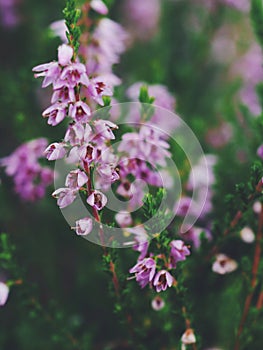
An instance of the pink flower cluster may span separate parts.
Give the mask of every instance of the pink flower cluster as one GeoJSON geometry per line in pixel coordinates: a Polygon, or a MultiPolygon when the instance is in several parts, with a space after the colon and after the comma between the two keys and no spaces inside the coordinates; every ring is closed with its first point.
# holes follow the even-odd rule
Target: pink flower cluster
{"type": "MultiPolygon", "coordinates": [[[[80,44],[79,52],[80,56],[84,59],[87,73],[90,77],[91,74],[95,78],[99,76],[101,81],[112,87],[121,83],[121,80],[113,72],[113,66],[119,63],[121,54],[125,51],[128,38],[128,35],[121,25],[108,18],[101,18],[97,24],[93,32],[89,33],[88,39],[85,37],[86,33],[83,34],[83,40],[80,41],[85,43],[80,44]]],[[[66,31],[67,30],[64,19],[51,24],[51,28],[55,34],[61,38],[64,43],[67,43],[66,31]]]]}
{"type": "Polygon", "coordinates": [[[162,177],[158,173],[156,168],[160,166],[162,167],[166,165],[166,158],[170,156],[169,145],[165,140],[163,140],[158,129],[154,129],[150,124],[145,124],[140,127],[138,132],[127,133],[122,136],[122,139],[117,150],[122,154],[119,161],[119,172],[121,180],[116,192],[123,197],[131,199],[130,203],[129,201],[130,208],[134,208],[138,205],[142,205],[142,201],[144,194],[143,189],[137,181],[136,191],[134,191],[133,185],[129,179],[133,176],[137,180],[142,180],[143,182],[153,186],[162,187],[164,186],[162,177]]]}
{"type": "Polygon", "coordinates": [[[39,138],[23,144],[16,149],[11,155],[0,160],[0,165],[4,167],[7,175],[13,177],[15,185],[15,190],[23,200],[34,201],[45,196],[46,187],[52,183],[53,179],[53,172],[50,168],[41,166],[38,160],[44,157],[44,151],[48,144],[48,141],[44,138],[39,138]]]}
{"type": "Polygon", "coordinates": [[[64,44],[58,47],[58,62],[52,62],[34,67],[35,77],[44,77],[42,87],[44,88],[52,84],[53,86],[53,93],[51,101],[52,105],[43,112],[43,117],[48,118],[48,124],[54,126],[63,121],[66,116],[70,116],[75,122],[87,123],[90,119],[91,113],[90,107],[84,102],[76,91],[77,89],[82,88],[82,93],[85,97],[95,101],[97,103],[103,105],[103,96],[107,95],[107,96],[111,95],[111,90],[107,87],[105,83],[97,78],[89,79],[85,65],[79,62],[73,61],[73,48],[68,45],[64,44]]]}
{"type": "Polygon", "coordinates": [[[155,289],[158,293],[165,290],[169,287],[176,283],[175,279],[169,271],[176,268],[178,262],[183,261],[191,254],[189,249],[182,240],[173,240],[170,244],[170,255],[167,263],[162,255],[154,256],[150,253],[148,253],[146,249],[144,254],[140,256],[136,265],[130,269],[129,273],[135,274],[136,281],[137,281],[141,288],[144,288],[148,284],[155,289]]]}
{"type": "MultiPolygon", "coordinates": [[[[98,23],[86,45],[82,44],[78,55],[85,58],[85,64],[79,62],[78,57],[74,60],[74,53],[72,48],[65,43],[58,48],[58,61],[41,65],[34,68],[35,76],[44,78],[42,86],[46,87],[51,84],[53,85],[52,105],[43,112],[43,116],[48,119],[48,124],[55,126],[68,117],[72,120],[67,130],[63,141],[59,143],[52,143],[45,151],[47,159],[54,160],[65,158],[77,167],[68,175],[64,187],[57,190],[52,194],[58,201],[59,208],[64,208],[74,201],[79,191],[84,191],[87,196],[87,203],[98,211],[102,209],[107,203],[107,196],[103,193],[110,188],[113,182],[119,181],[116,192],[122,197],[132,199],[129,203],[129,210],[134,209],[137,205],[141,205],[144,194],[143,185],[132,183],[131,178],[135,179],[154,186],[163,186],[162,180],[152,165],[161,167],[166,164],[165,158],[170,157],[168,144],[150,124],[140,128],[135,132],[124,134],[117,150],[119,157],[115,154],[109,145],[115,138],[113,130],[117,128],[115,124],[107,120],[93,120],[91,113],[94,104],[103,105],[103,96],[113,95],[110,87],[119,83],[117,78],[112,73],[112,66],[119,61],[119,55],[124,51],[127,35],[118,24],[108,19],[102,18],[98,23]],[[91,168],[93,176],[92,182],[90,176],[91,168]]],[[[152,91],[166,108],[173,109],[175,103],[174,99],[163,86],[153,86],[152,91]]],[[[90,233],[90,221],[86,219],[81,219],[76,223],[77,233],[82,235],[90,233]]],[[[125,222],[131,224],[132,220],[130,213],[123,216],[118,215],[117,222],[122,227],[125,222]]],[[[137,99],[140,87],[136,87],[137,99]]]]}
{"type": "MultiPolygon", "coordinates": [[[[189,194],[195,189],[195,198],[185,195],[180,198],[176,203],[174,207],[174,210],[177,216],[185,218],[187,214],[193,217],[198,217],[202,221],[207,218],[205,217],[211,212],[212,208],[212,196],[213,194],[212,187],[215,181],[214,171],[214,167],[216,163],[216,157],[213,155],[207,155],[199,160],[196,165],[193,166],[190,172],[188,180],[186,186],[186,190],[189,194]],[[200,215],[200,207],[202,203],[205,196],[205,202],[200,215]],[[207,171],[208,175],[207,179],[205,175],[207,171]],[[208,183],[206,182],[208,178],[208,183]],[[208,192],[207,189],[207,185],[208,187],[208,192]]],[[[212,237],[208,228],[195,226],[190,228],[188,232],[181,235],[186,240],[191,242],[195,248],[199,248],[200,244],[200,236],[203,232],[208,240],[212,237]]]]}
{"type": "MultiPolygon", "coordinates": [[[[112,91],[110,86],[114,85],[113,77],[111,73],[112,65],[118,62],[118,56],[125,50],[123,41],[125,34],[121,27],[115,22],[105,19],[101,19],[94,31],[92,38],[85,47],[81,46],[79,56],[75,57],[73,48],[65,43],[58,47],[58,61],[43,64],[33,68],[36,77],[44,77],[42,87],[53,86],[53,94],[51,100],[52,105],[43,112],[43,117],[48,118],[48,124],[55,126],[68,117],[71,121],[62,142],[55,142],[46,147],[45,154],[48,160],[55,160],[65,158],[68,163],[74,164],[75,170],[70,171],[66,178],[65,186],[56,190],[53,194],[60,208],[64,208],[71,205],[81,190],[87,197],[86,202],[97,212],[103,209],[107,202],[107,196],[98,189],[105,191],[120,177],[117,171],[117,157],[109,146],[110,142],[115,139],[114,131],[118,127],[113,123],[107,120],[99,119],[93,120],[91,113],[93,106],[104,105],[103,96],[112,96],[112,91]],[[85,64],[80,62],[79,57],[86,57],[86,53],[88,58],[85,64]],[[91,170],[93,175],[91,179],[91,170]],[[90,61],[94,58],[94,62],[90,61]]],[[[92,219],[87,217],[77,220],[75,230],[78,235],[88,235],[92,229],[92,219]]],[[[102,2],[97,0],[90,3],[93,9],[101,13],[106,10],[102,2]]],[[[95,219],[98,220],[98,214],[95,213],[95,219]]]]}

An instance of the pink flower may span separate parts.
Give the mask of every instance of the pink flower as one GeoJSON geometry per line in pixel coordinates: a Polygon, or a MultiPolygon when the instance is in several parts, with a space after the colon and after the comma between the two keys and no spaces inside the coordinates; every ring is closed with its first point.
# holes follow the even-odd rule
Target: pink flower
{"type": "Polygon", "coordinates": [[[39,138],[20,145],[10,156],[0,160],[0,165],[6,167],[5,171],[8,176],[12,176],[15,184],[15,190],[20,196],[24,200],[34,201],[43,197],[44,196],[46,187],[52,183],[53,179],[53,170],[42,166],[39,163],[39,159],[43,157],[45,148],[47,147],[47,140],[43,138],[39,138]]]}
{"type": "Polygon", "coordinates": [[[1,282],[0,283],[0,306],[4,306],[6,303],[8,298],[9,292],[9,288],[5,283],[1,282]]]}
{"type": "Polygon", "coordinates": [[[154,279],[153,284],[155,287],[157,292],[165,291],[168,288],[166,287],[170,287],[173,285],[174,279],[171,274],[168,271],[164,270],[160,270],[156,275],[154,279]]]}
{"type": "Polygon", "coordinates": [[[87,123],[90,119],[91,115],[91,111],[89,106],[85,103],[83,101],[79,101],[70,106],[69,110],[69,114],[71,118],[73,118],[76,122],[87,123]]]}
{"type": "Polygon", "coordinates": [[[126,46],[127,34],[121,26],[113,21],[107,18],[102,18],[99,22],[92,36],[90,45],[86,46],[80,46],[80,52],[87,58],[86,65],[88,74],[94,76],[98,76],[103,79],[109,84],[113,86],[118,85],[122,82],[120,80],[112,71],[112,66],[119,62],[119,57],[125,50],[126,46]]]}
{"type": "Polygon", "coordinates": [[[72,146],[79,145],[80,145],[89,141],[92,131],[90,125],[86,124],[84,128],[84,125],[80,123],[75,123],[77,124],[70,124],[66,132],[64,140],[67,142],[69,142],[72,146]]]}
{"type": "Polygon", "coordinates": [[[177,262],[186,260],[186,256],[190,255],[191,254],[189,249],[182,240],[174,240],[170,243],[171,247],[170,258],[171,267],[176,268],[176,266],[177,262]]]}
{"type": "Polygon", "coordinates": [[[135,273],[136,279],[136,280],[143,289],[147,284],[153,280],[155,273],[156,268],[156,264],[154,260],[151,258],[146,258],[138,262],[134,267],[129,270],[130,273],[135,273]]]}
{"type": "Polygon", "coordinates": [[[90,4],[91,8],[100,14],[105,15],[108,13],[108,9],[107,7],[102,0],[92,0],[90,4]]]}
{"type": "Polygon", "coordinates": [[[257,150],[257,154],[262,160],[263,158],[263,145],[261,145],[257,150]]]}
{"type": "Polygon", "coordinates": [[[132,223],[132,218],[130,213],[126,211],[119,211],[121,212],[117,213],[115,217],[116,221],[120,227],[127,227],[131,225],[132,223]]]}
{"type": "Polygon", "coordinates": [[[90,206],[94,207],[98,210],[100,210],[104,208],[107,203],[107,198],[102,192],[98,191],[95,190],[92,194],[88,197],[87,202],[90,206]]]}
{"type": "Polygon", "coordinates": [[[97,149],[90,144],[88,144],[78,149],[79,153],[79,158],[83,161],[84,167],[87,163],[88,165],[91,163],[95,160],[97,159],[97,149]]]}
{"type": "Polygon", "coordinates": [[[197,249],[199,248],[202,242],[201,241],[202,233],[208,241],[212,239],[211,232],[206,228],[199,227],[195,226],[192,226],[188,231],[182,234],[181,235],[184,240],[190,241],[194,248],[197,249]]]}
{"type": "Polygon", "coordinates": [[[33,76],[36,78],[40,77],[44,77],[44,79],[42,83],[42,87],[44,88],[50,85],[55,83],[59,77],[61,72],[61,69],[58,63],[59,62],[49,62],[51,63],[42,64],[37,66],[33,68],[33,72],[38,72],[33,76]]]}
{"type": "Polygon", "coordinates": [[[165,303],[163,299],[159,296],[155,297],[152,301],[151,305],[152,305],[153,310],[158,311],[162,310],[165,306],[165,303]]]}
{"type": "Polygon", "coordinates": [[[119,127],[113,123],[107,120],[95,120],[94,123],[94,127],[96,134],[96,138],[101,138],[105,140],[111,140],[115,139],[115,136],[113,132],[112,133],[112,129],[116,129],[119,127]]]}
{"type": "Polygon", "coordinates": [[[262,51],[261,47],[257,44],[253,43],[247,52],[236,61],[232,68],[231,72],[233,76],[239,77],[243,80],[243,84],[241,89],[239,93],[240,98],[243,103],[248,106],[252,114],[256,115],[261,112],[261,108],[258,97],[255,90],[256,85],[261,82],[263,78],[262,57],[262,51]]]}
{"type": "Polygon", "coordinates": [[[64,44],[58,47],[58,61],[61,66],[66,66],[70,64],[73,56],[74,51],[73,48],[68,45],[64,44]]]}
{"type": "Polygon", "coordinates": [[[103,97],[104,96],[111,96],[113,95],[113,91],[112,90],[107,84],[105,80],[100,78],[95,78],[91,80],[87,90],[88,90],[88,95],[91,96],[94,101],[100,105],[104,106],[103,97]]]}
{"type": "Polygon", "coordinates": [[[249,244],[254,242],[255,240],[255,234],[250,227],[247,226],[243,228],[240,232],[240,236],[241,238],[244,242],[249,244]]]}
{"type": "Polygon", "coordinates": [[[79,189],[83,186],[88,182],[88,177],[85,172],[79,169],[71,171],[70,172],[67,176],[65,184],[68,187],[72,189],[79,189]]]}
{"type": "Polygon", "coordinates": [[[96,169],[98,174],[100,178],[100,181],[103,185],[103,181],[106,184],[110,184],[118,180],[119,178],[119,176],[116,170],[116,165],[113,163],[101,163],[96,169]]]}
{"type": "Polygon", "coordinates": [[[260,201],[256,201],[253,205],[253,210],[256,214],[260,214],[262,209],[262,205],[260,201]]]}
{"type": "Polygon", "coordinates": [[[92,230],[93,225],[92,223],[92,219],[88,217],[81,219],[76,222],[76,229],[75,227],[76,233],[77,235],[84,236],[88,235],[92,230]]]}
{"type": "Polygon", "coordinates": [[[52,193],[52,196],[57,199],[58,199],[57,202],[58,206],[62,209],[72,204],[76,197],[76,193],[73,189],[69,188],[60,188],[52,193]]]}
{"type": "Polygon", "coordinates": [[[55,104],[47,108],[42,114],[44,118],[48,118],[48,124],[54,126],[55,126],[61,122],[63,121],[67,114],[67,103],[55,103],[55,104]]]}
{"type": "Polygon", "coordinates": [[[156,32],[158,28],[158,25],[161,12],[161,4],[160,0],[142,0],[144,1],[136,0],[126,0],[125,3],[125,8],[124,8],[130,30],[134,35],[134,36],[140,40],[149,40],[156,32]]]}
{"type": "Polygon", "coordinates": [[[68,40],[66,35],[67,29],[66,25],[65,20],[59,20],[52,23],[51,22],[50,29],[53,31],[54,35],[60,37],[61,41],[67,44],[68,40]]]}
{"type": "Polygon", "coordinates": [[[44,152],[44,154],[49,161],[50,159],[50,161],[64,158],[67,152],[63,143],[53,143],[49,145],[44,152]]]}
{"type": "Polygon", "coordinates": [[[54,85],[54,89],[59,89],[66,85],[67,86],[73,88],[79,84],[81,84],[87,86],[89,85],[89,81],[88,77],[86,73],[86,67],[81,63],[71,63],[64,68],[59,78],[55,83],[54,85]]]}
{"type": "Polygon", "coordinates": [[[162,85],[149,85],[144,82],[137,82],[130,86],[126,92],[127,96],[133,101],[138,101],[139,99],[140,91],[141,87],[146,85],[148,86],[148,90],[149,96],[154,97],[155,99],[153,104],[157,106],[159,106],[169,110],[174,111],[175,107],[175,99],[172,95],[168,90],[166,86],[162,85]]]}
{"type": "Polygon", "coordinates": [[[134,240],[129,244],[133,244],[133,248],[134,250],[139,252],[140,254],[138,260],[143,260],[146,256],[148,252],[149,243],[148,240],[148,236],[144,227],[142,226],[144,225],[137,225],[137,226],[130,228],[126,228],[125,231],[126,232],[130,235],[130,234],[134,235],[134,240]]]}
{"type": "Polygon", "coordinates": [[[0,24],[4,26],[6,28],[10,28],[10,29],[15,27],[18,26],[21,20],[19,13],[18,15],[18,10],[17,5],[18,7],[18,1],[16,0],[0,0],[0,24]]]}
{"type": "Polygon", "coordinates": [[[74,88],[70,87],[69,87],[66,85],[65,85],[59,89],[54,90],[51,100],[51,103],[62,102],[74,102],[76,98],[74,88]]]}
{"type": "Polygon", "coordinates": [[[238,265],[236,261],[230,258],[224,254],[220,254],[216,255],[216,261],[213,263],[212,270],[214,272],[222,275],[233,272],[234,271],[237,269],[238,265]]]}

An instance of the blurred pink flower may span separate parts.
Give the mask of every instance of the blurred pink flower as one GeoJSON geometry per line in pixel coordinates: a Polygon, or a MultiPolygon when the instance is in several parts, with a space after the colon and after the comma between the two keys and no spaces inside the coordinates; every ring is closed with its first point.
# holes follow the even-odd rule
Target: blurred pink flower
{"type": "Polygon", "coordinates": [[[15,185],[15,190],[23,200],[34,201],[41,198],[45,195],[45,189],[53,182],[53,172],[50,168],[41,166],[39,163],[39,159],[44,158],[44,152],[47,146],[48,142],[45,138],[39,138],[23,144],[16,149],[11,155],[0,160],[0,165],[4,167],[7,175],[13,177],[15,185]]]}
{"type": "Polygon", "coordinates": [[[117,213],[115,217],[116,221],[120,227],[126,227],[131,225],[132,223],[132,218],[130,213],[126,211],[121,211],[117,213]]]}
{"type": "Polygon", "coordinates": [[[19,15],[19,11],[18,6],[20,1],[18,0],[0,0],[0,22],[3,27],[8,28],[13,28],[19,25],[21,21],[21,16],[19,15]]]}
{"type": "Polygon", "coordinates": [[[158,29],[159,21],[161,13],[161,4],[160,0],[126,0],[124,4],[124,14],[128,28],[131,33],[135,38],[143,41],[148,40],[155,35],[158,29]]]}
{"type": "Polygon", "coordinates": [[[108,9],[104,2],[101,0],[92,0],[90,4],[91,8],[100,14],[105,15],[108,13],[108,9]]]}
{"type": "Polygon", "coordinates": [[[256,89],[256,85],[260,83],[263,79],[263,69],[262,65],[263,55],[261,47],[257,44],[253,43],[250,47],[248,51],[235,62],[231,70],[232,76],[241,78],[243,84],[239,92],[239,95],[241,102],[248,106],[252,114],[257,115],[261,113],[261,107],[257,96],[256,89]]]}
{"type": "Polygon", "coordinates": [[[0,283],[0,306],[4,306],[6,303],[8,298],[9,292],[9,288],[5,283],[1,282],[0,283]]]}
{"type": "Polygon", "coordinates": [[[67,30],[67,29],[66,25],[65,20],[59,20],[52,23],[51,22],[50,28],[56,37],[57,36],[61,38],[62,42],[67,43],[68,41],[66,34],[67,30]]]}
{"type": "Polygon", "coordinates": [[[237,9],[238,10],[246,13],[249,12],[250,6],[250,0],[218,0],[222,3],[229,6],[237,9]]]}
{"type": "Polygon", "coordinates": [[[216,259],[212,266],[212,271],[214,272],[222,275],[230,273],[236,270],[238,266],[237,262],[234,260],[228,257],[227,255],[221,253],[216,255],[216,259]]]}
{"type": "Polygon", "coordinates": [[[159,296],[158,296],[154,298],[151,303],[153,310],[158,311],[162,310],[165,307],[165,303],[163,299],[159,296]]]}

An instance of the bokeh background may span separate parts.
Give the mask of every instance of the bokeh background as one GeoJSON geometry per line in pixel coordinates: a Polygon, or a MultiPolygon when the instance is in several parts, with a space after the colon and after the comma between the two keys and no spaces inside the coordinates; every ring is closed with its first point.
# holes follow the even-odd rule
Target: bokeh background
{"type": "MultiPolygon", "coordinates": [[[[211,220],[225,216],[224,197],[233,192],[236,183],[247,181],[252,160],[257,159],[256,151],[261,142],[260,131],[254,118],[261,113],[260,99],[256,96],[256,87],[263,78],[261,49],[256,40],[249,14],[249,1],[197,0],[167,0],[123,1],[111,1],[110,17],[123,25],[130,34],[131,39],[119,65],[114,69],[123,82],[115,91],[115,97],[121,102],[127,101],[126,91],[129,86],[138,81],[165,85],[176,99],[176,111],[188,124],[196,134],[206,153],[218,155],[211,220]]],[[[33,203],[22,201],[13,190],[13,183],[1,168],[0,205],[0,230],[7,233],[17,248],[14,255],[25,279],[22,287],[18,286],[12,289],[8,303],[0,309],[0,350],[62,349],[59,338],[65,338],[63,349],[73,348],[64,328],[73,332],[77,338],[85,338],[86,349],[125,349],[124,345],[117,345],[127,338],[126,328],[119,322],[109,290],[109,279],[102,268],[101,247],[77,237],[65,221],[51,195],[53,188],[49,187],[43,200],[33,203]],[[36,295],[43,307],[42,313],[37,313],[30,303],[36,295]]],[[[47,137],[51,142],[63,138],[64,126],[50,127],[41,116],[43,109],[48,106],[49,92],[41,89],[40,82],[34,79],[32,69],[35,65],[54,60],[60,39],[54,36],[49,26],[53,22],[63,18],[62,10],[66,3],[61,0],[47,0],[43,2],[31,0],[0,0],[0,96],[1,140],[0,157],[7,156],[23,142],[39,137],[47,137]]],[[[236,303],[241,287],[238,277],[228,276],[224,280],[211,277],[210,281],[202,278],[203,272],[193,265],[192,299],[198,322],[197,327],[200,334],[205,335],[203,342],[204,348],[216,343],[226,347],[234,332],[234,324],[240,316],[236,303]]],[[[138,307],[137,318],[147,327],[151,322],[155,325],[144,341],[146,349],[163,349],[155,338],[158,333],[160,341],[174,325],[172,317],[158,315],[143,299],[143,294],[134,283],[128,302],[138,307]]],[[[136,252],[126,250],[120,253],[124,272],[135,263],[136,252]]],[[[12,277],[9,271],[0,268],[0,275],[4,280],[12,277]]],[[[234,254],[243,254],[233,248],[234,254]]]]}

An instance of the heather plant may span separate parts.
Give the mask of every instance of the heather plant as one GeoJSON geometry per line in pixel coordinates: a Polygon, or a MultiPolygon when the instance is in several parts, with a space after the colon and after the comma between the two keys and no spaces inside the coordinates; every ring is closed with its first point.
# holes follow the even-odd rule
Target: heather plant
{"type": "MultiPolygon", "coordinates": [[[[67,0],[62,16],[52,17],[32,3],[0,2],[3,37],[7,35],[7,48],[3,57],[0,102],[8,116],[1,121],[7,136],[1,159],[1,230],[9,233],[0,234],[0,309],[3,326],[0,335],[1,348],[22,349],[207,349],[262,349],[262,309],[263,303],[262,280],[263,191],[262,100],[262,34],[263,6],[261,0],[243,1],[137,1],[67,0]],[[16,54],[24,50],[25,58],[18,62],[8,58],[8,36],[19,36],[22,32],[24,45],[11,48],[16,54]],[[32,34],[32,43],[27,41],[26,33],[32,34]],[[40,27],[47,28],[42,34],[40,27]]],[[[50,4],[53,9],[65,6],[58,1],[50,4]]]]}

